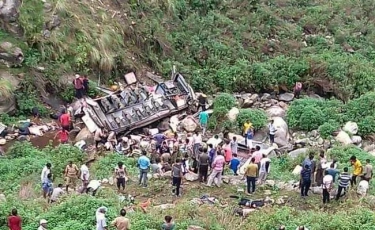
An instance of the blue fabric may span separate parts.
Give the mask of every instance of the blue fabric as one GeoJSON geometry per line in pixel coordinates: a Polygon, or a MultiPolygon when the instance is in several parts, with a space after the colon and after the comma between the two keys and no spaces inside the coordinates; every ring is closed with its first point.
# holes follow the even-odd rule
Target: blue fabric
{"type": "Polygon", "coordinates": [[[235,171],[237,170],[239,165],[240,165],[240,160],[236,158],[233,158],[230,162],[230,169],[234,171],[235,171]]]}
{"type": "Polygon", "coordinates": [[[247,133],[246,134],[246,138],[248,139],[252,139],[253,138],[253,134],[250,129],[249,129],[247,133]]]}
{"type": "Polygon", "coordinates": [[[199,118],[200,124],[206,124],[208,123],[208,119],[209,117],[207,112],[204,111],[199,114],[199,118]]]}
{"type": "Polygon", "coordinates": [[[311,170],[309,169],[303,169],[301,172],[301,176],[303,180],[310,180],[311,178],[311,170]]]}
{"type": "Polygon", "coordinates": [[[148,157],[144,156],[141,156],[138,160],[139,168],[142,169],[148,169],[150,165],[150,161],[148,157]]]}

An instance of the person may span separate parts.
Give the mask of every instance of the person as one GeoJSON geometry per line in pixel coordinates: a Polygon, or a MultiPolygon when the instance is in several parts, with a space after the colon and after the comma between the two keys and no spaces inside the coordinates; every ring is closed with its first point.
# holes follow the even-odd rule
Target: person
{"type": "Polygon", "coordinates": [[[317,186],[321,186],[323,182],[324,172],[323,165],[325,162],[324,153],[321,152],[319,156],[320,159],[319,162],[317,162],[315,178],[315,182],[317,186]]]}
{"type": "Polygon", "coordinates": [[[161,176],[162,172],[163,164],[162,166],[161,161],[159,157],[158,156],[155,160],[154,159],[150,165],[151,170],[152,174],[152,175],[157,174],[160,176],[161,176]]]}
{"type": "Polygon", "coordinates": [[[326,171],[327,171],[329,175],[331,175],[333,179],[333,183],[337,182],[336,181],[336,175],[340,174],[339,173],[339,170],[338,170],[334,168],[335,166],[333,162],[331,165],[330,163],[330,168],[327,169],[326,171]]]}
{"type": "Polygon", "coordinates": [[[102,129],[104,127],[98,127],[100,128],[96,129],[94,136],[95,144],[95,148],[98,148],[99,143],[105,144],[106,142],[105,137],[104,139],[105,135],[102,129]]]}
{"type": "Polygon", "coordinates": [[[230,142],[227,140],[225,143],[224,147],[223,145],[224,154],[226,155],[224,155],[226,163],[227,164],[229,164],[232,158],[233,158],[233,154],[231,150],[230,142]]]}
{"type": "Polygon", "coordinates": [[[243,125],[243,135],[245,139],[245,144],[247,147],[247,138],[248,130],[251,129],[252,129],[252,122],[251,124],[250,120],[246,120],[244,124],[243,125]]]}
{"type": "Polygon", "coordinates": [[[84,90],[83,94],[84,96],[88,96],[89,88],[89,80],[87,75],[84,75],[82,81],[84,90]]]}
{"type": "Polygon", "coordinates": [[[36,121],[41,117],[40,112],[38,107],[33,107],[31,111],[31,112],[33,116],[33,120],[36,121]]]}
{"type": "Polygon", "coordinates": [[[87,186],[86,193],[89,193],[90,191],[92,192],[92,196],[95,196],[101,185],[101,182],[98,180],[91,180],[87,186]]]}
{"type": "Polygon", "coordinates": [[[181,161],[178,157],[178,159],[176,159],[176,163],[172,165],[172,172],[171,170],[172,178],[172,184],[174,187],[172,192],[173,192],[175,196],[179,197],[180,195],[180,188],[183,176],[182,169],[181,161]]]}
{"type": "Polygon", "coordinates": [[[19,216],[18,215],[17,209],[12,209],[11,214],[8,218],[8,224],[9,230],[21,230],[22,228],[22,218],[19,216]]]}
{"type": "Polygon", "coordinates": [[[147,180],[148,182],[147,174],[149,171],[150,164],[150,160],[147,156],[147,152],[143,150],[142,152],[142,156],[138,159],[138,164],[140,172],[139,184],[140,186],[143,185],[143,187],[147,187],[147,180]]]}
{"type": "Polygon", "coordinates": [[[51,174],[51,163],[47,163],[45,167],[43,169],[41,175],[41,180],[43,191],[43,197],[45,198],[47,197],[47,193],[49,191],[45,189],[48,183],[48,175],[51,174]]]}
{"type": "Polygon", "coordinates": [[[200,107],[202,110],[203,111],[207,110],[206,109],[206,104],[208,104],[207,97],[206,95],[202,93],[198,98],[198,109],[197,107],[198,111],[200,107]]]}
{"type": "Polygon", "coordinates": [[[50,199],[50,203],[53,203],[57,201],[60,196],[64,193],[63,188],[63,184],[57,184],[59,185],[55,188],[54,188],[50,199]]]}
{"type": "Polygon", "coordinates": [[[82,191],[85,191],[87,188],[88,183],[89,183],[90,174],[89,170],[87,166],[87,163],[83,163],[81,166],[80,170],[81,176],[80,174],[80,178],[82,182],[82,191]]]}
{"type": "Polygon", "coordinates": [[[44,219],[41,219],[40,222],[39,226],[37,230],[47,230],[47,225],[48,221],[44,219]]]}
{"type": "Polygon", "coordinates": [[[208,145],[210,150],[209,151],[209,155],[208,153],[209,157],[209,165],[211,169],[211,166],[216,155],[216,147],[213,147],[213,144],[210,144],[208,145]]]}
{"type": "Polygon", "coordinates": [[[265,182],[268,175],[270,171],[270,165],[271,161],[270,160],[267,156],[268,155],[263,154],[260,162],[259,177],[260,184],[263,184],[265,182]]]}
{"type": "MultiPolygon", "coordinates": [[[[169,151],[161,151],[164,153],[162,153],[160,158],[162,163],[171,163],[171,155],[169,151]]],[[[162,148],[163,150],[163,147],[162,148]]]]}
{"type": "Polygon", "coordinates": [[[55,139],[56,139],[58,135],[59,139],[59,140],[61,144],[67,144],[69,140],[69,132],[65,129],[62,128],[61,130],[57,132],[54,138],[55,139]]]}
{"type": "Polygon", "coordinates": [[[62,114],[59,119],[59,121],[63,130],[69,131],[70,130],[71,122],[71,118],[68,112],[64,109],[62,112],[62,114]]]}
{"type": "Polygon", "coordinates": [[[304,226],[299,226],[295,229],[298,230],[310,230],[304,226]]]}
{"type": "Polygon", "coordinates": [[[305,168],[306,165],[308,165],[311,171],[311,182],[312,184],[315,180],[314,176],[316,167],[316,163],[314,159],[314,155],[313,154],[309,154],[309,157],[304,160],[302,164],[302,168],[305,168]]]}
{"type": "Polygon", "coordinates": [[[240,162],[241,163],[237,156],[237,153],[235,153],[234,155],[233,153],[233,158],[231,160],[229,164],[229,168],[233,171],[234,175],[236,175],[237,177],[238,173],[237,173],[240,166],[240,162]]]}
{"type": "Polygon", "coordinates": [[[246,176],[247,188],[247,193],[250,194],[255,192],[255,184],[258,170],[258,166],[259,165],[255,164],[255,158],[251,158],[251,160],[250,164],[246,167],[244,177],[246,176]]]}
{"type": "Polygon", "coordinates": [[[209,116],[206,110],[202,110],[199,114],[199,123],[202,129],[202,133],[203,137],[205,134],[205,130],[206,132],[208,122],[209,116]]]}
{"type": "Polygon", "coordinates": [[[176,223],[172,222],[172,217],[170,216],[165,216],[164,221],[165,219],[165,221],[162,226],[162,230],[174,230],[175,228],[175,224],[176,223]]]}
{"type": "Polygon", "coordinates": [[[224,167],[225,163],[225,159],[221,152],[218,152],[212,164],[212,171],[208,179],[207,186],[211,187],[213,182],[214,182],[214,179],[217,178],[217,186],[220,187],[222,178],[222,174],[224,167]]]}
{"type": "Polygon", "coordinates": [[[325,175],[323,179],[322,187],[323,191],[323,204],[329,203],[330,201],[330,192],[332,188],[333,182],[333,177],[327,172],[329,171],[325,171],[325,175]]]}
{"type": "Polygon", "coordinates": [[[277,130],[274,124],[274,120],[272,119],[268,125],[269,133],[270,144],[273,145],[275,136],[277,130]]]}
{"type": "Polygon", "coordinates": [[[370,163],[370,160],[368,159],[366,159],[366,164],[365,166],[363,175],[361,177],[362,180],[366,180],[366,181],[370,182],[371,179],[373,174],[373,167],[370,163]]]}
{"type": "Polygon", "coordinates": [[[336,197],[336,201],[338,201],[340,197],[344,196],[349,185],[350,180],[350,176],[348,172],[348,168],[346,166],[343,170],[343,173],[340,174],[338,179],[339,181],[338,189],[336,197]],[[343,196],[342,194],[341,196],[343,190],[344,192],[343,196]]]}
{"type": "Polygon", "coordinates": [[[311,170],[309,166],[307,165],[305,165],[303,169],[302,169],[300,174],[301,176],[301,181],[300,185],[301,191],[301,197],[305,197],[308,196],[308,192],[310,188],[311,184],[311,170]]]}
{"type": "Polygon", "coordinates": [[[123,162],[118,162],[118,166],[115,168],[115,172],[114,172],[116,179],[117,186],[119,193],[120,191],[121,187],[123,191],[125,190],[126,178],[128,174],[123,162]]]}
{"type": "Polygon", "coordinates": [[[233,136],[232,141],[230,143],[232,154],[237,154],[238,152],[238,146],[237,137],[235,136],[233,136]]]}
{"type": "Polygon", "coordinates": [[[126,211],[125,209],[121,209],[120,212],[120,216],[115,218],[111,223],[111,225],[115,227],[118,230],[130,230],[130,223],[129,219],[125,217],[126,215],[126,211]]]}
{"type": "Polygon", "coordinates": [[[252,142],[253,136],[253,130],[250,128],[249,128],[246,133],[245,138],[245,143],[251,154],[251,151],[253,147],[253,140],[252,142]]]}
{"type": "Polygon", "coordinates": [[[302,90],[302,83],[300,82],[296,82],[296,83],[293,89],[294,93],[294,97],[298,99],[300,96],[300,94],[302,90]]]}
{"type": "Polygon", "coordinates": [[[199,154],[199,149],[201,146],[202,142],[202,138],[201,134],[197,131],[195,131],[195,134],[193,136],[193,156],[196,158],[198,158],[199,154]]]}
{"type": "Polygon", "coordinates": [[[79,170],[77,166],[71,161],[70,160],[68,164],[66,167],[64,172],[64,176],[66,180],[66,189],[67,193],[68,191],[69,186],[72,186],[75,192],[76,188],[76,182],[79,174],[79,170]]]}
{"type": "Polygon", "coordinates": [[[73,83],[76,93],[75,91],[75,95],[77,99],[81,99],[83,96],[84,92],[84,88],[82,78],[81,80],[80,75],[76,74],[75,77],[74,81],[73,79],[73,83]]]}
{"type": "Polygon", "coordinates": [[[210,162],[209,155],[208,157],[207,151],[208,150],[204,149],[200,152],[202,152],[199,156],[198,165],[199,163],[199,181],[203,183],[204,181],[206,184],[208,175],[208,170],[210,162]]]}
{"type": "Polygon", "coordinates": [[[153,137],[153,138],[156,142],[156,153],[157,151],[160,155],[161,153],[162,142],[163,143],[165,141],[166,137],[163,133],[157,133],[159,134],[155,134],[153,137]]]}
{"type": "Polygon", "coordinates": [[[357,156],[353,156],[350,158],[350,162],[353,167],[353,171],[351,181],[351,185],[352,187],[357,184],[357,178],[361,173],[362,175],[363,168],[361,162],[355,157],[357,156]]]}
{"type": "Polygon", "coordinates": [[[105,215],[107,211],[107,208],[105,207],[101,207],[97,209],[96,214],[96,230],[108,230],[108,228],[105,215]]]}

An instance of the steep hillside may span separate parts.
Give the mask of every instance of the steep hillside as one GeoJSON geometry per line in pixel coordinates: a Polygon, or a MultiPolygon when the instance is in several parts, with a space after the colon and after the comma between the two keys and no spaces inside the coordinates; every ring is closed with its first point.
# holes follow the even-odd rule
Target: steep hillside
{"type": "MultiPolygon", "coordinates": [[[[169,72],[173,63],[186,75],[197,90],[210,91],[254,91],[274,89],[278,84],[282,88],[290,87],[296,80],[302,80],[307,88],[313,88],[322,92],[332,92],[342,99],[352,98],[372,89],[375,82],[373,58],[374,54],[374,37],[375,3],[371,1],[351,1],[335,0],[331,1],[269,0],[254,0],[250,1],[236,0],[227,1],[213,0],[202,1],[194,0],[111,1],[107,0],[48,0],[44,3],[38,0],[28,0],[20,4],[18,16],[16,20],[23,30],[23,35],[3,20],[2,27],[23,36],[22,40],[26,42],[24,66],[33,67],[42,65],[47,69],[44,74],[49,78],[58,78],[62,73],[83,72],[110,77],[114,77],[127,71],[149,68],[165,74],[169,72]]],[[[15,36],[5,36],[2,31],[2,38],[11,37],[13,41],[15,36]]],[[[20,0],[8,0],[4,2],[19,2],[20,0]]]]}

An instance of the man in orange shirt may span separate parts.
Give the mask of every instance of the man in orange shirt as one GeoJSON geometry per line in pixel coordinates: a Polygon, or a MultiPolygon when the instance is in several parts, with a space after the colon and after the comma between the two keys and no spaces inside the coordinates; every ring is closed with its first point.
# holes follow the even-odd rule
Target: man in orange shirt
{"type": "Polygon", "coordinates": [[[63,129],[69,131],[71,122],[71,119],[69,113],[68,114],[66,110],[63,110],[62,114],[59,119],[61,125],[63,129]]]}

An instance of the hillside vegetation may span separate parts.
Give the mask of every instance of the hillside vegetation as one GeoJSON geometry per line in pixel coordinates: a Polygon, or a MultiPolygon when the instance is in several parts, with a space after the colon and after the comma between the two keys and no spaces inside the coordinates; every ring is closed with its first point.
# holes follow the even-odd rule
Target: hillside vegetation
{"type": "Polygon", "coordinates": [[[219,91],[252,91],[271,90],[278,86],[285,90],[299,80],[305,82],[305,87],[322,93],[327,92],[336,95],[343,100],[358,96],[372,89],[375,82],[373,59],[375,55],[374,38],[375,2],[360,0],[307,1],[295,0],[232,0],[228,1],[212,0],[203,1],[193,0],[112,1],[106,0],[83,1],[50,0],[47,7],[39,0],[24,1],[20,9],[19,21],[24,29],[27,46],[25,66],[34,67],[42,64],[47,68],[46,75],[49,79],[57,78],[64,72],[81,72],[113,78],[128,71],[150,69],[157,71],[165,75],[169,73],[173,64],[177,65],[178,69],[187,76],[195,89],[208,92],[219,91]],[[50,20],[56,14],[60,21],[50,20]]]}

